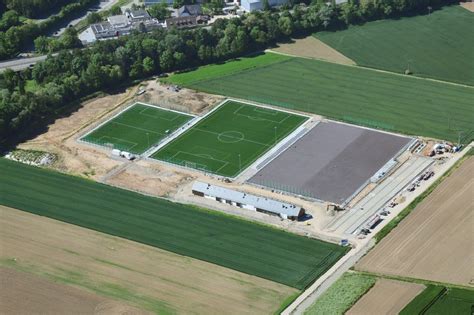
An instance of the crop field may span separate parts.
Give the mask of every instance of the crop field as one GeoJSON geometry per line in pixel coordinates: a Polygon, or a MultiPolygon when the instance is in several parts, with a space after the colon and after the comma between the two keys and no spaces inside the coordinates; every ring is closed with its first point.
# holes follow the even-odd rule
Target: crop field
{"type": "Polygon", "coordinates": [[[474,290],[453,288],[448,288],[441,286],[428,286],[425,290],[410,302],[400,313],[401,315],[424,314],[430,315],[431,314],[472,314],[474,306],[474,290]]]}
{"type": "Polygon", "coordinates": [[[153,145],[158,142],[193,118],[193,116],[162,109],[154,106],[136,103],[118,115],[85,136],[81,140],[98,145],[105,146],[122,150],[137,154],[141,154],[153,145]]]}
{"type": "Polygon", "coordinates": [[[474,278],[472,263],[474,259],[474,252],[469,250],[472,246],[472,228],[474,224],[474,206],[472,202],[472,194],[474,187],[474,158],[470,157],[466,160],[448,177],[432,191],[430,195],[417,205],[403,221],[396,227],[372,250],[357,263],[355,269],[380,274],[422,279],[465,286],[471,285],[474,278]]]}
{"type": "MultiPolygon", "coordinates": [[[[456,142],[461,135],[461,141],[468,142],[474,137],[474,113],[473,109],[474,95],[474,88],[460,86],[399,75],[379,72],[373,70],[299,58],[291,58],[276,63],[229,74],[214,79],[188,82],[189,87],[197,90],[255,101],[268,104],[324,115],[331,118],[365,126],[414,135],[419,135],[456,142]]],[[[180,81],[180,73],[168,79],[180,81]]],[[[200,68],[194,72],[199,77],[200,68]]]]}
{"type": "Polygon", "coordinates": [[[408,69],[415,75],[466,84],[474,86],[474,60],[471,56],[474,49],[474,33],[471,28],[474,23],[474,15],[463,8],[454,5],[435,11],[429,15],[423,15],[392,20],[388,19],[371,22],[357,26],[352,26],[345,30],[334,32],[319,32],[314,36],[356,62],[358,65],[401,73],[408,69]]]}
{"type": "Polygon", "coordinates": [[[364,294],[376,283],[376,278],[372,276],[347,272],[333,284],[305,311],[305,315],[336,314],[343,314],[364,294]]]}
{"type": "Polygon", "coordinates": [[[348,315],[384,314],[399,314],[399,312],[419,294],[425,289],[424,285],[415,283],[379,278],[373,287],[354,304],[345,314],[348,315]]]}
{"type": "Polygon", "coordinates": [[[139,242],[183,255],[188,256],[301,289],[309,285],[344,255],[347,249],[337,245],[301,236],[215,212],[147,196],[47,170],[33,167],[0,158],[0,204],[10,207],[139,242]]]}
{"type": "Polygon", "coordinates": [[[234,177],[251,164],[263,154],[301,125],[308,118],[303,116],[233,101],[227,101],[205,117],[195,125],[152,155],[152,158],[183,166],[189,167],[207,172],[229,177],[234,177]]]}
{"type": "MultiPolygon", "coordinates": [[[[73,308],[66,294],[72,286],[101,298],[105,297],[114,299],[106,302],[109,307],[116,306],[117,311],[110,310],[107,314],[139,314],[133,311],[125,312],[124,302],[159,315],[176,314],[243,314],[254,315],[273,314],[280,308],[287,304],[299,291],[295,288],[199,260],[135,242],[15,209],[0,206],[0,238],[2,242],[2,249],[0,253],[0,278],[3,282],[1,271],[3,267],[39,276],[54,286],[62,285],[55,292],[51,292],[51,299],[38,296],[39,302],[34,299],[25,305],[24,300],[30,298],[26,290],[15,290],[15,286],[0,291],[0,309],[7,314],[104,314],[100,312],[94,313],[95,304],[87,303],[87,299],[81,298],[80,308],[73,308]],[[2,302],[19,307],[16,311],[5,309],[2,302]],[[54,295],[57,301],[50,303],[54,295]],[[7,301],[4,297],[13,297],[7,301]],[[20,311],[28,307],[29,311],[20,311]]],[[[48,286],[43,283],[41,292],[49,293],[48,286]]],[[[33,292],[37,291],[39,286],[35,286],[33,292]]],[[[28,283],[29,288],[35,284],[28,283]]]]}

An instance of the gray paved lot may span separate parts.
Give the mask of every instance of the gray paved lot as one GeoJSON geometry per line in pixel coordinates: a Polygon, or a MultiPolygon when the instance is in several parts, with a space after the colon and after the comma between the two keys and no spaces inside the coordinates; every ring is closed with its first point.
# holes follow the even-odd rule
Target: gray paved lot
{"type": "Polygon", "coordinates": [[[335,203],[341,204],[356,191],[403,148],[410,142],[411,138],[404,137],[333,122],[321,122],[284,152],[267,165],[248,181],[252,183],[335,203]]]}

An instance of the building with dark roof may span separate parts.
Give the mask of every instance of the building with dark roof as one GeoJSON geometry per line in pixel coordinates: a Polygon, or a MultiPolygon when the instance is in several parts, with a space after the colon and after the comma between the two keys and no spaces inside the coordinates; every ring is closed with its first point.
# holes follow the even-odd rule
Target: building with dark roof
{"type": "Polygon", "coordinates": [[[194,27],[198,25],[198,17],[196,16],[184,16],[182,17],[174,17],[166,19],[165,24],[167,28],[173,28],[171,27],[182,28],[187,28],[194,27]]]}
{"type": "Polygon", "coordinates": [[[197,16],[202,15],[202,11],[201,6],[200,4],[194,4],[190,5],[185,5],[179,8],[177,12],[177,16],[179,17],[192,16],[197,16]]]}

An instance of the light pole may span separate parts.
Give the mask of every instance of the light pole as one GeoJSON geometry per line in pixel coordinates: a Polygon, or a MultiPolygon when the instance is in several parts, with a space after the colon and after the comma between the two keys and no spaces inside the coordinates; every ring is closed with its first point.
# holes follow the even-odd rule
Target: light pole
{"type": "Polygon", "coordinates": [[[277,142],[277,126],[274,126],[275,141],[275,145],[277,142]]]}
{"type": "Polygon", "coordinates": [[[239,173],[241,170],[241,155],[239,152],[238,156],[239,160],[239,173]]]}
{"type": "Polygon", "coordinates": [[[147,134],[147,139],[148,147],[150,147],[149,134],[147,131],[146,136],[147,134]]]}

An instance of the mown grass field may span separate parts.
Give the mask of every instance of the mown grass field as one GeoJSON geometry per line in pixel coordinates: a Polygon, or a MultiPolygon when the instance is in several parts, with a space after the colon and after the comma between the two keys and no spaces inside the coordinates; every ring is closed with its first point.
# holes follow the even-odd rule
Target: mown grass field
{"type": "Polygon", "coordinates": [[[474,290],[454,288],[448,288],[441,286],[430,285],[404,308],[400,313],[402,315],[427,314],[457,314],[461,315],[464,314],[468,315],[472,313],[474,305],[474,290]]]}
{"type": "Polygon", "coordinates": [[[220,78],[222,76],[231,74],[250,69],[272,64],[285,60],[291,59],[291,57],[277,54],[267,54],[261,53],[261,54],[235,59],[219,64],[208,65],[200,67],[195,71],[183,72],[161,80],[164,82],[186,86],[203,80],[216,79],[220,78]]]}
{"type": "Polygon", "coordinates": [[[333,244],[300,236],[226,215],[160,199],[146,196],[79,178],[6,160],[0,158],[0,204],[21,210],[143,243],[176,253],[202,260],[301,289],[310,284],[345,254],[346,248],[333,244]]]}
{"type": "Polygon", "coordinates": [[[263,154],[301,125],[308,118],[303,116],[291,114],[286,112],[255,106],[234,101],[227,101],[177,138],[166,145],[153,155],[152,158],[183,166],[189,167],[228,177],[234,177],[244,170],[263,154]]]}
{"type": "Polygon", "coordinates": [[[162,109],[152,106],[136,103],[120,114],[85,136],[81,140],[103,146],[107,146],[137,154],[141,154],[153,145],[158,142],[193,118],[192,116],[162,109]]]}
{"type": "Polygon", "coordinates": [[[367,275],[352,273],[346,273],[340,278],[326,291],[305,311],[305,315],[331,314],[332,315],[343,314],[364,294],[375,284],[377,278],[367,275]]]}
{"type": "MultiPolygon", "coordinates": [[[[299,58],[290,58],[272,64],[236,72],[207,80],[187,81],[187,86],[194,89],[212,93],[230,96],[318,114],[334,119],[375,128],[413,135],[418,135],[457,142],[460,132],[462,141],[467,142],[474,138],[474,88],[459,86],[399,75],[378,72],[373,70],[299,58]]],[[[180,74],[170,77],[169,80],[178,82],[182,79],[180,74]]],[[[197,78],[202,76],[199,69],[193,72],[197,78]]],[[[269,58],[273,58],[271,54],[265,54],[269,58]]]]}
{"type": "Polygon", "coordinates": [[[358,26],[352,26],[345,30],[334,32],[319,32],[314,36],[356,62],[358,65],[402,73],[409,68],[414,75],[461,83],[470,85],[474,85],[474,59],[472,55],[474,48],[474,14],[463,8],[453,5],[434,12],[430,15],[424,15],[402,18],[398,20],[383,20],[371,22],[358,26]]]}

